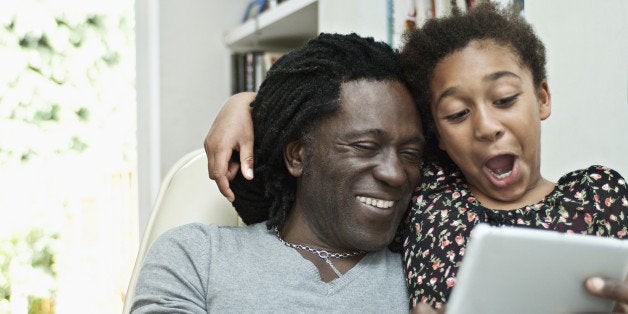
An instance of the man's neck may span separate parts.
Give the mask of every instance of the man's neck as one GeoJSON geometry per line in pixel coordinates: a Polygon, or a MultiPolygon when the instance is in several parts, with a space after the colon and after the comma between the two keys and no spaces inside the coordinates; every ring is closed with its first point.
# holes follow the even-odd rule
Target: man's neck
{"type": "Polygon", "coordinates": [[[355,252],[345,252],[336,248],[328,244],[325,240],[320,238],[307,221],[303,215],[299,215],[299,212],[293,210],[282,227],[279,231],[279,237],[289,246],[302,246],[304,247],[295,249],[306,259],[314,264],[318,270],[322,281],[329,282],[339,277],[336,271],[343,275],[356,265],[365,254],[361,252],[357,254],[352,254],[355,252]],[[327,259],[320,257],[334,253],[339,253],[344,255],[348,254],[351,256],[344,256],[340,258],[328,257],[327,259]]]}

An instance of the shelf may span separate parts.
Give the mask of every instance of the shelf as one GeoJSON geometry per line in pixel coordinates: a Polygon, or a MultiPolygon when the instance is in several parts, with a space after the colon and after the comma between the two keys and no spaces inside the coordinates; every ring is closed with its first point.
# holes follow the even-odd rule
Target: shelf
{"type": "Polygon", "coordinates": [[[318,0],[289,0],[280,4],[275,8],[266,11],[254,18],[249,20],[226,34],[224,38],[227,46],[235,51],[262,49],[269,47],[276,48],[293,48],[302,44],[308,40],[315,37],[318,33],[318,0]]]}

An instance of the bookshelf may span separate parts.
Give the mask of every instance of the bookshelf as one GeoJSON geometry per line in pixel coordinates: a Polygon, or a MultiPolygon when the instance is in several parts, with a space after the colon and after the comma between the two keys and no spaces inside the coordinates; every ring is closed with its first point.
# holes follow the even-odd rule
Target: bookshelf
{"type": "Polygon", "coordinates": [[[291,48],[301,45],[318,34],[318,0],[290,0],[281,3],[275,8],[264,11],[256,17],[249,20],[236,28],[231,30],[225,36],[225,42],[228,47],[234,51],[259,50],[271,50],[291,48]]]}
{"type": "MultiPolygon", "coordinates": [[[[267,9],[255,17],[226,32],[223,37],[225,45],[232,52],[231,93],[243,91],[256,91],[256,87],[265,76],[265,72],[270,66],[267,62],[260,65],[259,60],[270,59],[262,57],[267,53],[277,54],[284,53],[302,45],[321,32],[336,33],[349,33],[353,32],[387,42],[397,49],[401,44],[401,35],[408,21],[419,25],[431,17],[448,15],[454,5],[465,11],[466,7],[489,0],[285,0],[272,8],[267,9]]],[[[523,2],[523,0],[492,0],[504,4],[514,2],[523,2]]]]}
{"type": "Polygon", "coordinates": [[[321,32],[356,33],[365,36],[370,36],[380,40],[386,40],[387,30],[386,1],[382,0],[285,0],[273,8],[265,11],[244,23],[226,32],[224,39],[226,46],[233,51],[267,50],[288,49],[298,47],[321,32]]]}
{"type": "Polygon", "coordinates": [[[271,63],[267,60],[276,60],[277,56],[301,46],[309,40],[317,36],[320,32],[341,33],[348,33],[355,32],[362,35],[374,37],[380,40],[385,40],[387,23],[386,8],[386,1],[376,0],[284,0],[275,7],[265,10],[255,17],[226,32],[223,39],[226,46],[232,53],[231,94],[243,91],[256,91],[271,63]]]}

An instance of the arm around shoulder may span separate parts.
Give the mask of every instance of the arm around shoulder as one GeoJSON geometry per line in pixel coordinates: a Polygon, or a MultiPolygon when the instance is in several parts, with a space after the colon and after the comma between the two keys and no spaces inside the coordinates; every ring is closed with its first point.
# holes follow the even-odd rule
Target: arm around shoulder
{"type": "Polygon", "coordinates": [[[220,192],[232,202],[235,197],[229,186],[229,180],[233,180],[240,166],[243,176],[249,180],[253,178],[253,124],[250,111],[250,104],[254,99],[257,94],[250,92],[245,92],[234,95],[227,99],[218,115],[214,121],[204,141],[204,147],[207,155],[209,176],[212,180],[215,180],[220,192]],[[238,151],[240,155],[239,162],[231,162],[231,157],[233,151],[238,151]]]}

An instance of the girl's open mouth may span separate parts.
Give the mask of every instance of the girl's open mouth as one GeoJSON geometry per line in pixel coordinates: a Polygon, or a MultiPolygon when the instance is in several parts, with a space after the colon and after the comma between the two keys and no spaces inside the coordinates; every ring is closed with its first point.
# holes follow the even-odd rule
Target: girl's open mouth
{"type": "Polygon", "coordinates": [[[512,183],[510,182],[514,180],[513,171],[515,163],[515,156],[506,154],[496,156],[488,160],[484,165],[485,172],[486,172],[493,183],[500,187],[504,187],[512,183]],[[511,177],[512,176],[511,180],[507,180],[511,177]]]}

